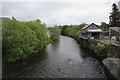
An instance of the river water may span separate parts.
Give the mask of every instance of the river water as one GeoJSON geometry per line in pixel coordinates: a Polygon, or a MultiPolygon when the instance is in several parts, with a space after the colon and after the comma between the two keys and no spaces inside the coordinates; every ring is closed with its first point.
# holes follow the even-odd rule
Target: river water
{"type": "Polygon", "coordinates": [[[43,50],[42,50],[38,53],[30,55],[27,59],[18,61],[14,63],[4,64],[3,65],[3,78],[107,78],[107,77],[104,71],[103,67],[99,61],[91,54],[93,53],[87,50],[86,51],[81,49],[79,44],[73,39],[69,37],[63,36],[61,36],[59,41],[55,42],[54,42],[50,44],[43,50]]]}

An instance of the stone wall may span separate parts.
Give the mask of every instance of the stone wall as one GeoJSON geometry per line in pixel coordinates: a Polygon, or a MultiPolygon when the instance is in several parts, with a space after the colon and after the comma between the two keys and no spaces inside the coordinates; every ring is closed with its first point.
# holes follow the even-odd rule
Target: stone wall
{"type": "Polygon", "coordinates": [[[79,42],[83,48],[87,48],[91,50],[94,50],[94,46],[98,43],[100,43],[106,46],[106,51],[107,57],[109,57],[116,58],[114,57],[119,58],[120,58],[120,45],[108,44],[110,45],[103,43],[99,42],[101,41],[94,40],[92,41],[91,39],[91,41],[88,39],[80,37],[79,40],[79,42]]]}
{"type": "Polygon", "coordinates": [[[114,57],[112,58],[116,57],[120,58],[120,46],[116,45],[111,45],[107,46],[107,56],[110,57],[114,57]]]}

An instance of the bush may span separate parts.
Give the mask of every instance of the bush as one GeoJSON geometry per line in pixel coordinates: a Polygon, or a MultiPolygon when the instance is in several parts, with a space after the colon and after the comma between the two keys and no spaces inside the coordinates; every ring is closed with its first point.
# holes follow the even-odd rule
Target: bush
{"type": "Polygon", "coordinates": [[[95,40],[93,39],[88,39],[88,42],[91,44],[95,44],[95,40]]]}
{"type": "Polygon", "coordinates": [[[102,59],[106,58],[106,48],[103,44],[97,43],[94,49],[94,51],[96,54],[96,55],[102,59]]]}

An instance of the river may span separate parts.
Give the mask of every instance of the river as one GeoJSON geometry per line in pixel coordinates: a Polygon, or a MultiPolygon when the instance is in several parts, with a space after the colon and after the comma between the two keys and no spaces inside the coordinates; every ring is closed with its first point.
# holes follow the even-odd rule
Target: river
{"type": "Polygon", "coordinates": [[[56,42],[54,42],[50,44],[44,49],[40,51],[37,53],[30,55],[27,59],[18,61],[14,63],[4,64],[3,65],[3,78],[107,78],[107,77],[104,70],[102,65],[101,65],[100,61],[95,58],[90,51],[86,50],[86,51],[81,49],[79,44],[73,39],[69,37],[64,36],[60,36],[60,40],[56,42]]]}

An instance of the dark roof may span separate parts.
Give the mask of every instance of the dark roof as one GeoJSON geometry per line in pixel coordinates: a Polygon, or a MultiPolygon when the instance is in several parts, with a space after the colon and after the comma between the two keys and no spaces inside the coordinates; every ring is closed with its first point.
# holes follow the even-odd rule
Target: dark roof
{"type": "Polygon", "coordinates": [[[109,28],[117,32],[120,32],[120,27],[111,27],[109,28]]]}
{"type": "Polygon", "coordinates": [[[92,25],[94,25],[99,28],[99,26],[93,23],[91,23],[91,24],[84,27],[81,29],[86,29],[92,25]]]}

